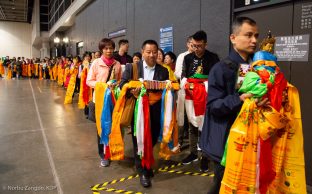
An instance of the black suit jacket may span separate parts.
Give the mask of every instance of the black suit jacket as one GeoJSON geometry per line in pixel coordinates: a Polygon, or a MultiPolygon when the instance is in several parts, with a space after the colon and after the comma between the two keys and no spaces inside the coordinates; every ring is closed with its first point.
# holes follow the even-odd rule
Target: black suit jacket
{"type": "MultiPolygon", "coordinates": [[[[156,64],[155,69],[153,80],[157,80],[162,81],[169,80],[169,74],[168,70],[164,67],[158,64],[156,64]]],[[[122,88],[124,84],[132,80],[132,64],[126,64],[125,70],[123,73],[120,84],[120,88],[122,88]]],[[[143,61],[140,61],[138,64],[138,74],[139,78],[144,78],[143,61]]]]}

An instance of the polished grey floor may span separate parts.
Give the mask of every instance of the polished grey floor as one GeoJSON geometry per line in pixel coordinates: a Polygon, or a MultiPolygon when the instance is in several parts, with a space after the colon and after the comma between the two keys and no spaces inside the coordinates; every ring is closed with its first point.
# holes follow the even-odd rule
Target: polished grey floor
{"type": "MultiPolygon", "coordinates": [[[[124,161],[113,162],[109,168],[99,168],[99,159],[97,155],[96,132],[95,124],[87,120],[77,106],[77,97],[74,98],[74,104],[67,105],[63,104],[65,93],[63,88],[58,87],[56,83],[46,80],[26,80],[0,80],[0,193],[7,194],[16,193],[20,194],[24,193],[73,194],[82,194],[93,193],[89,187],[91,186],[136,174],[135,173],[132,156],[132,144],[130,135],[125,135],[125,143],[126,157],[124,161]]],[[[193,176],[181,174],[164,172],[156,172],[155,176],[152,181],[153,187],[146,189],[141,187],[137,178],[107,185],[106,188],[111,188],[153,194],[195,194],[206,193],[212,181],[212,177],[193,176]]],[[[173,157],[171,161],[164,161],[157,159],[157,145],[155,151],[156,162],[155,169],[180,161],[188,152],[184,152],[173,157]]],[[[177,167],[173,170],[198,172],[198,162],[190,165],[177,167]]],[[[108,193],[105,188],[100,187],[105,190],[93,192],[95,193],[108,193]]]]}

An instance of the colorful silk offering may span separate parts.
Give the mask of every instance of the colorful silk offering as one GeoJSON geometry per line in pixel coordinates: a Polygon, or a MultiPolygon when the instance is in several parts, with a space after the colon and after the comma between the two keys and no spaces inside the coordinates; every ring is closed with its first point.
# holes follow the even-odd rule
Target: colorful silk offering
{"type": "Polygon", "coordinates": [[[297,194],[306,193],[302,128],[299,96],[296,88],[288,83],[276,64],[276,59],[274,55],[264,51],[256,52],[255,59],[252,65],[252,72],[247,73],[239,92],[254,94],[254,98],[245,100],[240,112],[231,128],[224,157],[226,157],[226,167],[221,186],[220,193],[288,193],[297,194]],[[270,105],[257,107],[255,98],[269,98],[270,105]]]}

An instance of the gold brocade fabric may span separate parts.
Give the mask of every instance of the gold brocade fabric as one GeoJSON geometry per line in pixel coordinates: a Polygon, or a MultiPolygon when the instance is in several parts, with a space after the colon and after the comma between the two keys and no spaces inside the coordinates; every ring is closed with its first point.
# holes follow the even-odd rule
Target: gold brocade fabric
{"type": "Polygon", "coordinates": [[[113,113],[112,120],[112,124],[111,133],[109,137],[109,145],[111,157],[111,160],[120,160],[124,159],[124,143],[122,137],[120,123],[126,100],[126,94],[129,87],[129,83],[128,83],[123,86],[123,87],[116,102],[113,113]]]}
{"type": "Polygon", "coordinates": [[[62,86],[64,81],[64,69],[62,68],[62,64],[59,64],[58,67],[58,74],[57,78],[58,82],[57,80],[59,86],[62,86]]]}
{"type": "Polygon", "coordinates": [[[76,78],[78,73],[78,69],[76,67],[72,72],[69,83],[67,88],[66,93],[64,104],[68,104],[72,103],[72,98],[74,93],[76,81],[76,78]]]}
{"type": "Polygon", "coordinates": [[[254,100],[245,100],[241,110],[230,130],[226,160],[226,166],[220,190],[220,194],[244,193],[249,194],[257,192],[257,164],[259,136],[264,139],[271,138],[272,146],[273,169],[276,173],[276,177],[269,186],[267,193],[274,194],[306,194],[306,187],[304,163],[303,140],[300,105],[299,97],[297,89],[288,83],[288,102],[284,103],[279,113],[272,108],[257,107],[254,100]]]}

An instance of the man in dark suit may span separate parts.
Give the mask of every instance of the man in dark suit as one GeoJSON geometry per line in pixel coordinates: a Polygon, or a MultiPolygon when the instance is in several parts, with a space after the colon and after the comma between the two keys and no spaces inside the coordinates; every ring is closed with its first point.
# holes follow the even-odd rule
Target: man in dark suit
{"type": "MultiPolygon", "coordinates": [[[[142,45],[142,56],[143,60],[139,62],[137,67],[138,71],[138,77],[144,80],[156,80],[160,81],[169,80],[169,74],[167,69],[160,65],[156,63],[158,52],[158,45],[156,41],[152,40],[146,40],[142,45]]],[[[150,179],[153,175],[152,169],[148,169],[142,166],[140,157],[137,153],[138,148],[137,143],[136,137],[134,136],[133,129],[133,121],[132,124],[132,137],[133,141],[135,162],[136,168],[140,176],[140,182],[143,187],[150,187],[151,183],[150,179]]],[[[150,121],[152,141],[153,147],[157,142],[159,136],[160,128],[161,101],[160,99],[152,105],[149,106],[150,110],[150,121]]],[[[124,84],[131,80],[133,76],[132,75],[132,64],[127,64],[121,80],[120,87],[122,88],[124,84]]],[[[140,87],[135,89],[131,89],[130,94],[138,97],[140,91],[140,87]]],[[[154,92],[160,92],[158,91],[148,91],[150,94],[154,92]]]]}

